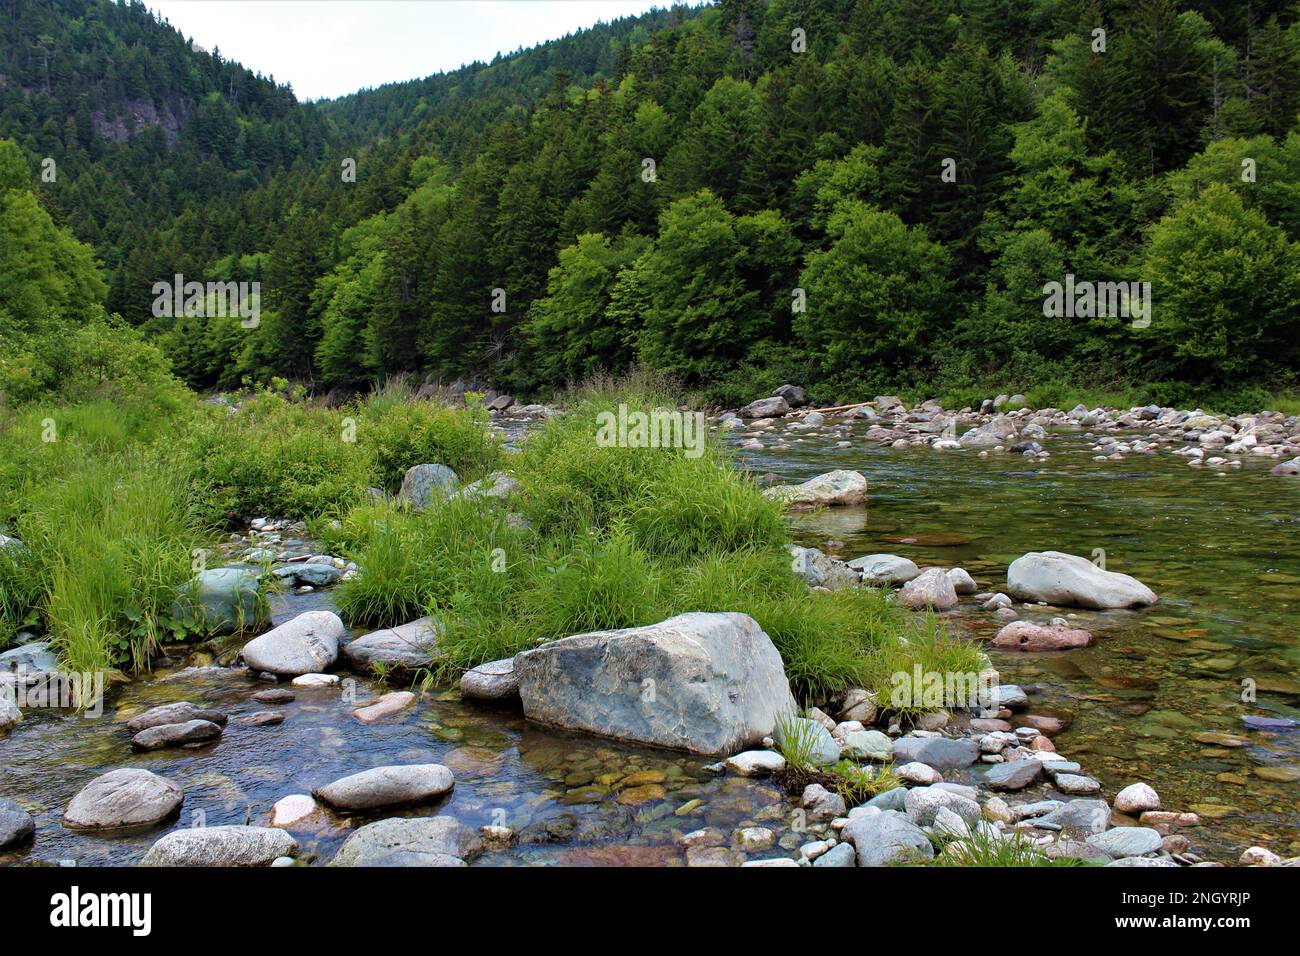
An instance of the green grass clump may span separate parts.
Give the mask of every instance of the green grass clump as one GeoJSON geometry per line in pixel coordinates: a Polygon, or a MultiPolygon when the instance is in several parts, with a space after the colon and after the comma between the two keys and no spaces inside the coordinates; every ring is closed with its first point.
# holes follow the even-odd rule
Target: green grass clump
{"type": "Polygon", "coordinates": [[[955,839],[948,835],[936,834],[931,837],[937,853],[930,865],[940,867],[1074,867],[1086,865],[1086,861],[1072,857],[1051,857],[1025,839],[1018,831],[996,836],[982,827],[977,827],[967,836],[955,839]]]}
{"type": "Polygon", "coordinates": [[[194,483],[202,489],[207,516],[214,522],[232,523],[251,516],[303,518],[332,509],[339,510],[363,496],[372,476],[367,458],[348,437],[341,415],[264,394],[247,401],[236,415],[220,407],[208,410],[208,414],[181,435],[175,449],[177,459],[194,483]]]}
{"type": "Polygon", "coordinates": [[[179,591],[192,576],[193,552],[206,540],[190,490],[173,469],[136,450],[105,459],[88,457],[72,465],[61,478],[28,487],[17,531],[32,556],[28,569],[42,597],[41,615],[50,638],[72,671],[141,670],[161,643],[185,637],[190,626],[171,611],[179,591]]]}
{"type": "Polygon", "coordinates": [[[344,516],[339,534],[351,544],[362,573],[338,586],[334,594],[340,613],[353,622],[375,626],[394,626],[425,614],[428,608],[451,606],[472,594],[490,596],[496,586],[502,584],[508,571],[495,571],[494,567],[509,567],[510,555],[521,555],[520,532],[508,527],[504,515],[467,498],[453,498],[433,503],[422,511],[407,510],[389,502],[368,502],[344,516]]]}
{"type": "Polygon", "coordinates": [[[778,716],[774,736],[778,751],[786,762],[786,771],[798,774],[812,774],[818,771],[817,765],[814,759],[819,749],[818,745],[819,735],[815,726],[798,718],[793,712],[778,716]]]}
{"type": "Polygon", "coordinates": [[[835,763],[830,772],[834,779],[834,788],[850,807],[866,802],[876,795],[895,789],[903,784],[896,775],[892,763],[877,765],[864,765],[845,759],[835,763]]]}
{"type": "Polygon", "coordinates": [[[488,427],[488,415],[480,403],[473,403],[463,409],[412,399],[408,387],[392,385],[383,389],[364,402],[356,403],[342,413],[341,418],[354,417],[357,444],[373,461],[373,485],[396,493],[406,471],[416,463],[440,463],[452,468],[465,483],[487,475],[497,466],[500,456],[499,442],[488,427]]]}
{"type": "Polygon", "coordinates": [[[407,400],[391,390],[338,411],[287,400],[266,391],[246,400],[236,415],[216,407],[180,435],[175,454],[196,484],[202,487],[208,518],[229,523],[259,515],[305,519],[343,512],[366,497],[372,486],[395,492],[406,470],[420,463],[445,463],[467,482],[486,474],[499,460],[499,444],[486,427],[485,413],[407,400]]]}
{"type": "Polygon", "coordinates": [[[391,627],[429,612],[443,621],[443,670],[457,671],[574,633],[646,625],[690,611],[743,612],[753,617],[775,643],[797,695],[824,700],[851,685],[887,692],[891,673],[921,661],[925,667],[978,664],[978,652],[968,645],[930,641],[882,591],[854,588],[827,594],[813,593],[791,567],[788,535],[779,508],[711,441],[697,458],[675,448],[600,447],[596,441],[597,415],[624,402],[632,409],[676,408],[676,399],[641,385],[614,384],[603,391],[575,391],[568,412],[532,433],[508,463],[522,490],[507,506],[499,502],[435,501],[419,514],[367,501],[347,511],[324,533],[358,562],[360,574],[335,592],[341,612],[354,623],[391,627]],[[513,529],[505,519],[505,507],[516,509],[528,522],[527,530],[513,529]]]}

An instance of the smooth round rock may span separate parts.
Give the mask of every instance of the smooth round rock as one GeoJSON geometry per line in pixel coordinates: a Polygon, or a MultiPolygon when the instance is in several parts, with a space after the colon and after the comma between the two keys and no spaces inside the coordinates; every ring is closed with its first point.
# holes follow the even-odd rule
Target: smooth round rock
{"type": "Polygon", "coordinates": [[[1114,801],[1114,809],[1119,812],[1132,815],[1139,815],[1144,812],[1158,810],[1160,806],[1160,799],[1156,791],[1147,784],[1139,782],[1126,787],[1117,794],[1114,801]]]}
{"type": "Polygon", "coordinates": [[[361,810],[415,803],[441,796],[454,788],[454,776],[451,770],[440,764],[411,765],[378,767],[345,777],[312,791],[315,797],[339,809],[361,810]]]}
{"type": "Polygon", "coordinates": [[[250,826],[224,825],[176,830],[157,841],[141,860],[141,866],[187,867],[232,867],[267,866],[279,857],[288,856],[297,851],[298,841],[281,829],[250,826]]]}
{"type": "Polygon", "coordinates": [[[329,866],[461,866],[482,848],[482,840],[478,833],[452,817],[441,816],[429,818],[392,818],[378,821],[360,828],[350,836],[330,862],[329,866]]]}
{"type": "Polygon", "coordinates": [[[337,660],[340,641],[346,636],[347,630],[338,616],[331,611],[310,611],[299,615],[249,642],[241,651],[245,662],[253,669],[279,675],[296,676],[325,670],[337,660]]]}
{"type": "Polygon", "coordinates": [[[33,817],[17,803],[8,799],[0,798],[0,850],[15,846],[32,837],[35,831],[35,822],[33,817]]]}
{"type": "Polygon", "coordinates": [[[64,826],[73,829],[118,829],[157,824],[177,811],[183,801],[183,790],[173,781],[144,769],[124,768],[108,772],[94,779],[75,795],[66,808],[63,819],[64,826]]]}

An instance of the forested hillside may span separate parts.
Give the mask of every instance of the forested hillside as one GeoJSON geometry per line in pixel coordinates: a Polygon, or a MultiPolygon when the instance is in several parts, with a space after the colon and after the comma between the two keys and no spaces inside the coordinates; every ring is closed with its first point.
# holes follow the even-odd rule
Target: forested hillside
{"type": "Polygon", "coordinates": [[[86,0],[50,6],[11,0],[0,6],[0,134],[17,139],[33,167],[46,155],[59,161],[58,183],[33,182],[43,205],[93,247],[104,266],[108,308],[155,339],[185,380],[204,389],[285,375],[321,388],[365,385],[393,373],[478,380],[536,395],[597,370],[650,364],[729,403],[795,379],[829,402],[887,388],[953,390],[1058,380],[1141,386],[1157,402],[1217,396],[1229,405],[1293,383],[1300,332],[1300,4],[1274,1],[1180,3],[1166,0],[738,0],[622,21],[492,63],[316,105],[298,105],[290,91],[192,47],[138,6],[86,0]],[[227,318],[151,316],[151,284],[178,272],[207,280],[260,280],[265,311],[254,330],[227,318]],[[1045,316],[1046,284],[1089,281],[1151,283],[1150,322],[1113,314],[1045,316]]]}

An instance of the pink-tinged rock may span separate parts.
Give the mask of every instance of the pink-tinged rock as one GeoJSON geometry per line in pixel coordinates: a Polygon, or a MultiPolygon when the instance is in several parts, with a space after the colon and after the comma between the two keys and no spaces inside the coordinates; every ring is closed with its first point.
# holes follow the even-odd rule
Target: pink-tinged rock
{"type": "Polygon", "coordinates": [[[904,607],[913,610],[922,610],[929,608],[939,611],[945,611],[957,606],[958,597],[951,580],[943,568],[928,568],[917,577],[907,582],[900,593],[899,600],[904,607]]]}
{"type": "Polygon", "coordinates": [[[370,724],[386,718],[403,710],[412,704],[415,698],[414,693],[406,691],[395,691],[382,696],[374,703],[353,711],[353,715],[363,723],[370,724]]]}
{"type": "Polygon", "coordinates": [[[1065,650],[1086,647],[1094,641],[1092,636],[1087,630],[1056,626],[1045,626],[1018,620],[1007,625],[1000,630],[992,642],[994,647],[1032,652],[1065,650]]]}
{"type": "Polygon", "coordinates": [[[1066,723],[1062,718],[1042,715],[1024,714],[1019,719],[1020,725],[1034,728],[1042,735],[1050,737],[1056,735],[1064,730],[1066,723]]]}

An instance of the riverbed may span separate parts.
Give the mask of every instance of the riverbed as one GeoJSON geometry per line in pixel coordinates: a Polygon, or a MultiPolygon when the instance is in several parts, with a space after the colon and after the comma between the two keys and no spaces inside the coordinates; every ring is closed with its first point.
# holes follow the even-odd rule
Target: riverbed
{"type": "MultiPolygon", "coordinates": [[[[1091,648],[1051,654],[990,653],[1004,679],[1030,689],[1034,713],[1062,716],[1070,725],[1054,738],[1057,748],[1103,782],[1105,797],[1140,779],[1157,788],[1166,809],[1196,811],[1205,824],[1186,833],[1203,858],[1232,861],[1249,845],[1263,844],[1286,856],[1300,851],[1300,732],[1250,730],[1241,721],[1248,714],[1300,718],[1300,561],[1296,557],[1300,482],[1271,476],[1262,462],[1219,476],[1166,454],[1097,463],[1083,434],[1053,434],[1049,458],[881,447],[827,428],[766,438],[767,449],[739,453],[748,468],[792,482],[837,468],[860,470],[870,481],[870,504],[791,517],[798,542],[841,557],[892,551],[923,565],[963,566],[986,591],[1002,590],[1008,563],[1028,551],[1054,549],[1090,556],[1102,548],[1107,568],[1134,575],[1159,593],[1160,603],[1145,610],[1100,612],[1015,606],[1028,621],[1064,616],[1098,637],[1091,648]],[[1194,735],[1218,732],[1244,738],[1244,748],[1199,743],[1194,735]]],[[[715,773],[710,760],[539,728],[512,711],[462,703],[454,688],[434,689],[393,719],[366,726],[351,711],[399,685],[348,674],[340,688],[294,688],[294,701],[268,708],[251,697],[268,686],[233,661],[240,642],[228,640],[188,653],[114,694],[102,718],[36,708],[0,744],[0,794],[23,804],[37,819],[36,839],[0,857],[6,864],[134,864],[160,835],[177,826],[268,823],[275,801],[363,769],[391,763],[443,763],[456,774],[456,787],[442,802],[399,812],[408,815],[451,814],[470,826],[504,825],[520,835],[517,844],[479,857],[479,865],[683,865],[682,834],[711,826],[725,833],[754,824],[772,829],[779,843],[749,856],[793,855],[802,841],[790,801],[773,783],[715,773]],[[186,792],[179,818],[145,832],[98,837],[65,830],[59,821],[69,799],[93,777],[117,767],[143,767],[174,779],[186,792]],[[183,699],[223,711],[231,718],[220,740],[194,748],[133,753],[125,721],[152,706],[183,699]],[[283,710],[283,724],[251,727],[240,718],[267,709],[283,710]]],[[[303,865],[327,862],[354,827],[394,812],[367,816],[322,812],[293,827],[303,865]]],[[[990,638],[1003,622],[968,599],[946,616],[952,628],[976,638],[990,638]]],[[[275,623],[330,603],[329,591],[275,597],[275,623]]],[[[980,774],[978,765],[953,779],[980,774]]]]}

